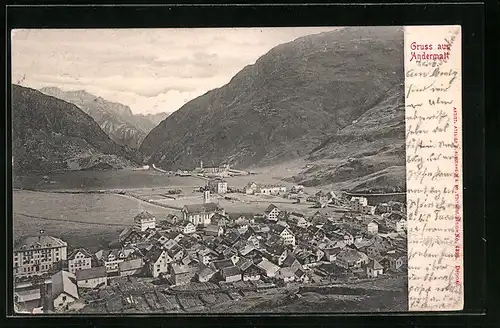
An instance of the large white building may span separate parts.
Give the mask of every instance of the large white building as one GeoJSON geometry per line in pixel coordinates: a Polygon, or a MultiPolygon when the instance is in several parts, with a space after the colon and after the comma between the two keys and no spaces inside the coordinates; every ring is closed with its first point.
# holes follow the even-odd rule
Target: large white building
{"type": "Polygon", "coordinates": [[[206,226],[211,223],[211,218],[217,213],[225,215],[225,211],[218,206],[217,204],[213,203],[206,203],[202,204],[186,205],[182,208],[183,219],[190,222],[196,226],[201,225],[206,226]]]}
{"type": "Polygon", "coordinates": [[[25,276],[30,276],[48,272],[56,268],[56,265],[67,259],[67,243],[58,238],[50,236],[41,235],[37,236],[26,237],[17,241],[14,246],[14,273],[16,277],[25,276]]]}
{"type": "Polygon", "coordinates": [[[140,231],[144,231],[148,229],[155,229],[156,227],[156,218],[151,214],[149,212],[143,211],[134,218],[135,227],[140,231]]]}
{"type": "Polygon", "coordinates": [[[254,182],[252,182],[245,187],[245,190],[246,194],[265,195],[276,195],[287,192],[286,191],[286,187],[281,185],[266,185],[258,184],[254,182]]]}

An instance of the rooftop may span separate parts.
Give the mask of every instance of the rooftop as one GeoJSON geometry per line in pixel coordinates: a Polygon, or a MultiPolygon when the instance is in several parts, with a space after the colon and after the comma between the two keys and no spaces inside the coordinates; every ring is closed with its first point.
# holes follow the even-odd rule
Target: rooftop
{"type": "Polygon", "coordinates": [[[76,258],[76,254],[77,255],[80,253],[84,255],[86,257],[92,257],[92,254],[87,250],[83,248],[79,248],[74,250],[68,255],[67,259],[70,260],[72,260],[76,258]]]}
{"type": "Polygon", "coordinates": [[[174,274],[180,274],[192,272],[192,271],[197,270],[197,268],[186,265],[172,264],[172,269],[174,274]]]}
{"type": "Polygon", "coordinates": [[[106,277],[106,267],[104,266],[100,266],[102,267],[97,267],[85,269],[80,270],[76,271],[76,280],[79,281],[90,279],[101,278],[106,277]]]}
{"type": "Polygon", "coordinates": [[[78,292],[75,275],[69,272],[65,271],[60,271],[52,276],[52,297],[58,297],[61,293],[65,293],[77,299],[79,297],[78,292]]]}
{"type": "Polygon", "coordinates": [[[40,248],[67,247],[67,243],[58,238],[51,236],[42,235],[40,236],[30,236],[22,238],[17,241],[14,246],[14,251],[21,251],[40,248]]]}
{"type": "Polygon", "coordinates": [[[270,204],[267,208],[264,213],[267,214],[271,213],[274,209],[278,209],[274,204],[270,204]]]}
{"type": "Polygon", "coordinates": [[[214,212],[220,209],[218,205],[215,203],[206,203],[204,204],[198,204],[186,205],[184,206],[184,210],[188,213],[199,213],[214,212]]]}
{"type": "Polygon", "coordinates": [[[134,217],[134,222],[139,223],[142,221],[156,220],[155,219],[155,217],[153,215],[146,211],[143,211],[134,217]]]}
{"type": "Polygon", "coordinates": [[[378,270],[383,269],[383,267],[378,261],[374,260],[370,260],[368,264],[368,267],[374,270],[378,270]]]}
{"type": "Polygon", "coordinates": [[[238,275],[241,273],[239,268],[236,266],[229,266],[231,267],[226,267],[222,269],[222,273],[224,277],[228,277],[238,275]]]}
{"type": "Polygon", "coordinates": [[[128,261],[126,261],[119,263],[119,269],[121,272],[131,270],[135,270],[139,269],[143,267],[143,262],[142,258],[138,258],[140,259],[135,259],[128,261]]]}

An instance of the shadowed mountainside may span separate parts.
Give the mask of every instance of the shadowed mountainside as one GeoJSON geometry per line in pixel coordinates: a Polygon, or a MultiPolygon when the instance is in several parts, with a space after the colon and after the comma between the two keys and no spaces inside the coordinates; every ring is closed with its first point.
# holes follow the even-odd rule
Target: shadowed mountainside
{"type": "Polygon", "coordinates": [[[12,85],[12,141],[13,171],[17,173],[52,172],[70,170],[119,168],[136,165],[139,160],[130,148],[123,147],[113,142],[92,118],[74,105],[59,99],[44,94],[36,90],[19,86],[12,85]]]}
{"type": "MultiPolygon", "coordinates": [[[[295,181],[310,185],[350,182],[349,189],[370,188],[370,181],[363,181],[359,187],[354,180],[384,170],[395,176],[390,183],[405,180],[400,166],[404,164],[404,102],[403,29],[394,27],[350,28],[306,36],[276,47],[234,76],[228,84],[207,93],[189,102],[171,115],[150,132],[141,145],[140,150],[146,157],[146,161],[168,169],[196,167],[201,159],[207,165],[230,164],[238,169],[270,165],[300,158],[309,160],[313,164],[295,177],[295,181]],[[323,161],[333,158],[345,161],[338,166],[323,161]]],[[[396,190],[405,187],[397,182],[396,190]]]]}

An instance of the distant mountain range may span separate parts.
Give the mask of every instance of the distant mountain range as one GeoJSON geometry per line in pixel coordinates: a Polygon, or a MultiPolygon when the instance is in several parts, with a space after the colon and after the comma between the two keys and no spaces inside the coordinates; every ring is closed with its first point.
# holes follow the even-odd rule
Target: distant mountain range
{"type": "Polygon", "coordinates": [[[135,166],[140,162],[136,151],[127,146],[118,145],[100,128],[93,118],[73,104],[29,88],[12,85],[12,143],[13,171],[17,174],[44,172],[54,172],[70,170],[119,168],[135,166]]]}
{"type": "Polygon", "coordinates": [[[119,103],[108,101],[102,98],[89,93],[83,90],[71,91],[64,91],[56,87],[46,87],[39,89],[42,93],[67,101],[77,106],[92,117],[107,134],[112,140],[121,145],[125,145],[137,149],[147,134],[159,123],[166,118],[169,114],[165,113],[142,115],[134,115],[129,107],[119,103]]]}
{"type": "Polygon", "coordinates": [[[188,168],[196,167],[201,159],[207,165],[230,164],[238,169],[272,165],[300,159],[310,163],[299,174],[289,179],[308,186],[335,184],[345,189],[359,191],[405,191],[404,98],[403,29],[393,27],[353,27],[304,37],[291,42],[277,46],[235,75],[228,84],[213,90],[189,102],[164,120],[147,135],[139,149],[147,161],[165,169],[188,168]]]}

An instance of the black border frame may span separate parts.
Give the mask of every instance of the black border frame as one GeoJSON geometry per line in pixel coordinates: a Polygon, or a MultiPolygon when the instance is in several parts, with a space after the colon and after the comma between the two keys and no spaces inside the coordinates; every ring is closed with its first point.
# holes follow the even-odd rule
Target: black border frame
{"type": "Polygon", "coordinates": [[[7,316],[12,308],[12,279],[12,251],[11,165],[10,124],[10,29],[15,28],[69,28],[186,27],[307,26],[402,25],[462,25],[463,93],[464,188],[464,267],[465,303],[463,312],[445,313],[394,313],[310,315],[161,315],[135,315],[117,316],[111,315],[30,317],[20,316],[9,319],[9,323],[22,327],[29,325],[44,326],[86,324],[93,325],[97,324],[125,326],[131,324],[141,325],[143,318],[148,318],[148,324],[164,324],[170,326],[202,325],[206,326],[261,325],[277,326],[285,324],[289,326],[365,324],[369,322],[373,325],[394,326],[402,322],[412,325],[441,324],[478,324],[483,321],[486,306],[485,199],[485,146],[484,134],[485,112],[484,89],[484,41],[485,7],[483,3],[399,4],[387,5],[375,4],[247,5],[161,5],[47,6],[31,6],[38,1],[22,0],[6,8],[6,142],[6,188],[9,196],[6,200],[6,268],[7,276],[6,302],[7,316]]]}

